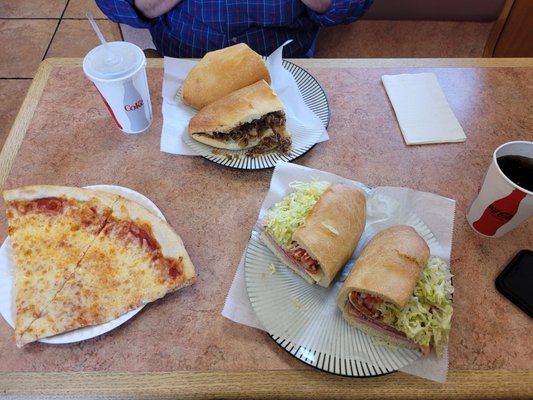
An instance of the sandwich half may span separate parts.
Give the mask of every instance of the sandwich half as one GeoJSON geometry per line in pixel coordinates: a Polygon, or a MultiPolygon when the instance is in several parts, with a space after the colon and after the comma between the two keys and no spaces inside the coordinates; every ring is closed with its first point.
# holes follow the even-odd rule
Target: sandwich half
{"type": "Polygon", "coordinates": [[[246,155],[253,156],[273,151],[289,155],[292,143],[291,137],[286,127],[286,118],[283,104],[267,82],[262,80],[227,95],[204,107],[193,116],[189,122],[188,133],[194,139],[202,143],[218,148],[230,150],[250,149],[246,155]]]}
{"type": "Polygon", "coordinates": [[[441,348],[447,341],[452,313],[451,298],[451,275],[443,262],[435,257],[430,257],[429,248],[425,241],[412,227],[405,225],[398,225],[386,229],[375,235],[366,245],[338,293],[336,299],[337,305],[342,311],[344,319],[351,325],[377,338],[382,342],[390,345],[407,347],[427,354],[432,347],[441,348]]]}
{"type": "Polygon", "coordinates": [[[260,224],[261,233],[260,238],[271,251],[285,264],[309,283],[328,287],[341,268],[347,263],[354,251],[364,229],[366,218],[366,198],[358,189],[342,184],[331,184],[327,182],[313,182],[311,183],[295,183],[291,185],[295,190],[284,199],[268,210],[260,224]]]}
{"type": "Polygon", "coordinates": [[[271,78],[265,62],[261,56],[244,43],[240,43],[235,45],[207,53],[190,71],[183,83],[181,93],[183,101],[194,108],[200,109],[218,99],[234,91],[263,79],[270,84],[271,78]]]}

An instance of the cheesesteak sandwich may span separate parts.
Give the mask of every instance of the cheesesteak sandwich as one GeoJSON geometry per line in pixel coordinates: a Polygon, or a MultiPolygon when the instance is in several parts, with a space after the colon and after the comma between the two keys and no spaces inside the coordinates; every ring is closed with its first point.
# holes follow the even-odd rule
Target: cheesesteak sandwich
{"type": "Polygon", "coordinates": [[[272,151],[276,151],[283,154],[289,154],[292,143],[291,137],[286,128],[286,118],[283,104],[267,82],[262,80],[231,93],[206,106],[193,116],[189,122],[188,131],[192,138],[202,143],[218,148],[230,150],[250,149],[246,155],[255,156],[272,151]]]}
{"type": "Polygon", "coordinates": [[[411,226],[397,225],[381,231],[370,240],[363,250],[336,297],[338,307],[342,310],[344,319],[351,325],[389,345],[398,345],[420,351],[424,354],[429,353],[433,347],[440,356],[443,347],[447,342],[453,310],[451,303],[452,287],[450,274],[445,264],[436,257],[430,257],[430,251],[425,241],[411,226]]]}
{"type": "Polygon", "coordinates": [[[234,91],[263,79],[270,84],[271,80],[269,72],[265,63],[261,56],[244,43],[240,43],[235,45],[207,53],[190,71],[183,83],[181,94],[183,101],[196,109],[200,109],[218,99],[234,91]]]}
{"type": "Polygon", "coordinates": [[[270,209],[259,224],[261,231],[260,238],[273,253],[285,264],[309,283],[316,283],[321,286],[328,287],[335,276],[351,257],[364,230],[366,219],[366,198],[358,189],[342,184],[331,184],[327,182],[317,182],[307,183],[295,182],[290,185],[295,190],[270,209]]]}

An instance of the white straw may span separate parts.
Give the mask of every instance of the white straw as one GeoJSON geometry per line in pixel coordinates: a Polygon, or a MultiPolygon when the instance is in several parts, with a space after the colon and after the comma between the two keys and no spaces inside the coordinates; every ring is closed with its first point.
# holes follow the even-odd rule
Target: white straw
{"type": "Polygon", "coordinates": [[[101,42],[104,48],[106,55],[105,64],[112,65],[121,62],[121,57],[117,57],[117,56],[112,50],[95,21],[91,13],[88,12],[86,15],[94,30],[101,42]]]}
{"type": "Polygon", "coordinates": [[[87,13],[86,15],[94,30],[100,40],[103,45],[107,47],[107,42],[104,37],[102,33],[96,23],[91,13],[87,13]]]}

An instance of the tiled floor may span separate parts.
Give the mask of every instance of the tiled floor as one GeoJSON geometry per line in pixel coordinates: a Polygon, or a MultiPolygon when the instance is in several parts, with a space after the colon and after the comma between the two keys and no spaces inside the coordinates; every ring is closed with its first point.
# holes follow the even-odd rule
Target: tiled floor
{"type": "MultiPolygon", "coordinates": [[[[146,48],[152,46],[147,32],[120,26],[108,20],[100,11],[92,0],[0,0],[0,34],[4,41],[0,63],[0,148],[4,143],[40,62],[47,57],[82,57],[99,42],[86,17],[87,12],[92,13],[107,40],[130,40],[146,48]]],[[[394,21],[360,21],[355,24],[327,29],[322,35],[317,47],[316,57],[480,57],[492,24],[488,23],[426,22],[394,21]]]]}
{"type": "Polygon", "coordinates": [[[20,0],[14,1],[0,0],[0,35],[4,40],[0,65],[0,148],[4,142],[40,63],[45,57],[82,57],[99,42],[86,17],[87,12],[91,13],[108,40],[123,40],[119,26],[106,19],[92,0],[20,0]]]}

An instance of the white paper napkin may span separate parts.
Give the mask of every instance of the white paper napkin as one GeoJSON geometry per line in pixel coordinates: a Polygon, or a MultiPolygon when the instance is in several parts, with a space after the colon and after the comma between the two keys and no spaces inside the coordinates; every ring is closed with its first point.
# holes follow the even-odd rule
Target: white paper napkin
{"type": "Polygon", "coordinates": [[[434,73],[420,73],[415,74],[383,75],[382,81],[393,107],[405,141],[408,145],[441,143],[448,142],[461,142],[466,140],[465,134],[449,105],[434,73]]]}
{"type": "MultiPolygon", "coordinates": [[[[455,206],[455,201],[434,194],[396,187],[379,187],[371,190],[361,183],[329,173],[290,163],[279,162],[274,171],[269,190],[261,207],[258,219],[276,202],[282,199],[287,193],[289,183],[293,181],[309,181],[310,177],[331,182],[348,184],[359,188],[375,199],[389,198],[395,201],[389,205],[379,201],[368,201],[367,206],[367,223],[359,244],[365,244],[370,237],[386,227],[402,222],[398,220],[398,215],[410,210],[428,227],[435,239],[429,243],[431,254],[439,257],[449,264],[451,252],[455,206]]],[[[265,330],[256,316],[249,299],[246,287],[244,271],[244,254],[243,254],[225,302],[222,312],[223,316],[235,322],[263,330],[265,330]]],[[[400,370],[404,372],[439,382],[444,382],[447,376],[448,364],[447,347],[443,356],[440,360],[433,356],[422,358],[400,370]]],[[[359,245],[356,251],[355,258],[363,247],[359,245]]]]}
{"type": "MultiPolygon", "coordinates": [[[[163,102],[162,106],[163,122],[160,146],[160,151],[183,155],[198,155],[188,147],[183,138],[187,133],[188,124],[191,117],[196,113],[194,109],[184,104],[179,98],[178,94],[184,80],[191,69],[198,62],[194,61],[164,57],[164,76],[162,88],[163,102]]],[[[265,60],[271,76],[271,86],[280,98],[284,105],[287,118],[291,123],[309,130],[320,130],[322,134],[318,142],[330,139],[319,117],[311,111],[305,102],[294,78],[282,65],[282,54],[284,43],[265,60]]]]}

